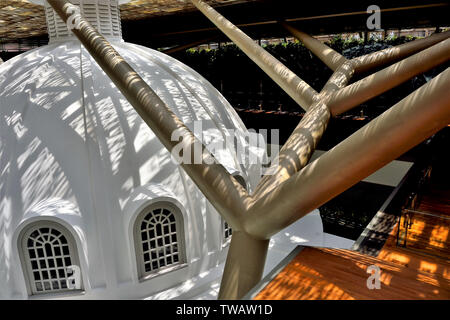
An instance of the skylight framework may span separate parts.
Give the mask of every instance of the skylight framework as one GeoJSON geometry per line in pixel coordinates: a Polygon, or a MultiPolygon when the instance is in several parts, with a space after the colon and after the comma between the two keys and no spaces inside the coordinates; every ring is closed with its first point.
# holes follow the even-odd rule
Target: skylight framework
{"type": "MultiPolygon", "coordinates": [[[[450,122],[450,70],[448,69],[395,105],[332,149],[308,165],[309,159],[326,128],[330,117],[340,112],[332,107],[339,99],[343,109],[353,107],[355,99],[359,101],[370,98],[366,93],[375,90],[377,95],[418,74],[450,59],[450,32],[440,33],[427,38],[350,60],[345,59],[336,52],[304,33],[295,35],[315,54],[333,68],[334,73],[319,94],[306,83],[260,47],[240,30],[202,0],[191,1],[200,10],[244,51],[290,95],[307,111],[297,127],[279,153],[274,175],[263,177],[255,191],[251,194],[216,161],[211,153],[196,139],[192,133],[145,82],[95,29],[83,18],[79,28],[72,31],[170,152],[176,143],[170,140],[173,130],[183,133],[183,141],[188,141],[193,150],[200,147],[203,152],[202,164],[180,164],[185,171],[233,229],[233,235],[228,255],[219,295],[221,299],[240,299],[261,280],[270,237],[382,167],[445,126],[450,122]],[[399,60],[396,64],[361,80],[358,85],[346,86],[353,75],[362,71],[367,71],[399,60]],[[425,48],[429,48],[422,61],[417,58],[425,48]]],[[[71,5],[67,0],[47,0],[65,22],[68,18],[67,10],[71,5]]]]}
{"type": "MultiPolygon", "coordinates": [[[[41,6],[33,3],[28,0],[0,0],[0,39],[20,39],[32,36],[42,36],[47,33],[46,18],[41,6]]],[[[167,15],[194,10],[195,8],[189,1],[171,0],[160,0],[156,1],[144,0],[133,0],[120,6],[120,13],[123,20],[135,20],[167,15]]],[[[237,4],[255,0],[207,0],[208,3],[214,6],[219,5],[237,4]]]]}

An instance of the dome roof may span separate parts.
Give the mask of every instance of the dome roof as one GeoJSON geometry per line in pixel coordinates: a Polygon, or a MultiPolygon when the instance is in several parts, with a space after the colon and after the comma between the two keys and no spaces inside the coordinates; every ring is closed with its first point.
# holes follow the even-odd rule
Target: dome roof
{"type": "MultiPolygon", "coordinates": [[[[23,272],[14,266],[20,265],[16,244],[19,230],[30,221],[43,217],[59,221],[75,234],[82,266],[86,269],[84,282],[90,289],[112,288],[103,297],[120,297],[139,298],[183,280],[183,275],[165,279],[158,276],[151,285],[138,281],[132,256],[130,226],[135,215],[145,206],[158,199],[174,203],[185,216],[185,225],[196,232],[186,232],[186,251],[188,260],[193,262],[191,275],[198,273],[217,263],[214,259],[225,258],[218,228],[221,218],[182,169],[172,161],[170,155],[124,97],[77,40],[52,44],[27,52],[0,65],[0,238],[0,260],[7,262],[0,270],[0,298],[8,298],[8,294],[25,297],[23,272]],[[200,263],[202,257],[208,257],[209,263],[200,263]]],[[[145,47],[119,42],[112,45],[146,81],[179,118],[207,145],[215,139],[223,141],[231,129],[243,135],[248,132],[234,110],[216,89],[196,72],[170,57],[145,47]],[[195,129],[197,121],[201,121],[201,132],[195,129]]],[[[226,148],[220,152],[211,151],[232,174],[240,174],[249,182],[250,188],[260,177],[239,164],[232,149],[226,148]]]]}

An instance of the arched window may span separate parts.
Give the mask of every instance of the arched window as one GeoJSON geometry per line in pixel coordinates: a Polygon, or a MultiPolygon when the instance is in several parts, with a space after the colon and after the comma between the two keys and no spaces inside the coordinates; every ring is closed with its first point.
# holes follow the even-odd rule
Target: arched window
{"type": "Polygon", "coordinates": [[[232,229],[230,225],[223,219],[222,218],[223,224],[223,237],[225,241],[231,239],[232,231],[232,229]]]}
{"type": "Polygon", "coordinates": [[[50,221],[39,221],[38,223],[34,223],[23,231],[19,241],[21,242],[21,258],[23,259],[25,275],[29,285],[29,289],[32,295],[47,293],[71,291],[81,289],[81,275],[75,241],[70,233],[65,228],[58,224],[50,221]],[[78,280],[73,280],[78,276],[78,280]]]}
{"type": "Polygon", "coordinates": [[[161,270],[168,270],[185,262],[183,217],[179,209],[171,203],[165,202],[160,202],[149,207],[140,214],[137,219],[135,225],[135,245],[140,276],[142,278],[161,270]]]}

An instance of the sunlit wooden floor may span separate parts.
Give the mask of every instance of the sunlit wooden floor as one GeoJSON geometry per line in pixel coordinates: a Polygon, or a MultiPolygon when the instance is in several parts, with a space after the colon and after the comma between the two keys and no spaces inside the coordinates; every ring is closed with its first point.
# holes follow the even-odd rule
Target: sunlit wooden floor
{"type": "MultiPolygon", "coordinates": [[[[258,300],[329,300],[390,299],[394,300],[413,299],[450,299],[450,261],[444,257],[449,254],[448,225],[442,225],[439,219],[417,219],[409,234],[408,244],[415,244],[410,248],[404,248],[396,246],[396,239],[397,225],[377,257],[373,257],[349,250],[310,248],[306,247],[264,288],[254,298],[258,300]],[[366,269],[372,265],[377,265],[381,271],[381,288],[370,290],[367,286],[367,280],[369,276],[366,269]],[[419,251],[415,251],[414,245],[420,249],[428,247],[443,249],[439,253],[441,257],[425,254],[419,251]]],[[[450,215],[449,205],[447,195],[437,194],[424,195],[418,210],[446,212],[450,215]]]]}
{"type": "Polygon", "coordinates": [[[377,258],[364,255],[348,250],[305,248],[254,298],[258,300],[318,300],[389,299],[450,299],[450,267],[449,263],[438,258],[421,256],[399,248],[389,248],[383,249],[377,258]],[[368,289],[367,282],[369,275],[366,271],[369,265],[377,265],[381,271],[381,289],[368,289]]]}

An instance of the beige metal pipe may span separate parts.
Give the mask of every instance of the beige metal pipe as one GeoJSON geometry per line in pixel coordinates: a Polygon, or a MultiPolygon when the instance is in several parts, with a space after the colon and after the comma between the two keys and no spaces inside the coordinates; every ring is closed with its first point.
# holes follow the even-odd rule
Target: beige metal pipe
{"type": "Polygon", "coordinates": [[[249,37],[238,28],[207,4],[200,0],[190,0],[193,4],[225,34],[252,60],[270,77],[293,99],[305,110],[310,107],[314,97],[317,93],[316,91],[285,66],[278,60],[257,44],[249,37]]]}
{"type": "Polygon", "coordinates": [[[263,273],[269,244],[269,240],[262,240],[256,239],[241,231],[237,232],[233,232],[232,239],[228,253],[218,298],[223,300],[240,299],[261,280],[263,273]]]}
{"type": "Polygon", "coordinates": [[[318,99],[306,113],[300,122],[281,149],[278,155],[274,165],[271,169],[271,175],[266,175],[261,179],[252,196],[256,199],[269,192],[289,178],[305,166],[308,162],[327,127],[331,114],[326,102],[330,94],[346,85],[351,78],[354,70],[351,61],[346,61],[334,72],[320,93],[318,99]]]}
{"type": "Polygon", "coordinates": [[[332,149],[308,165],[274,190],[256,201],[244,218],[244,231],[257,238],[266,239],[331,199],[374,172],[447,125],[450,121],[450,67],[442,73],[388,110],[332,149]]]}
{"type": "MultiPolygon", "coordinates": [[[[281,150],[278,156],[278,165],[274,169],[273,175],[264,176],[261,180],[252,196],[257,199],[274,189],[306,165],[326,128],[330,117],[330,113],[326,105],[321,100],[314,102],[281,150]]],[[[241,299],[260,280],[265,262],[269,240],[256,239],[242,231],[238,237],[233,236],[223,277],[219,299],[241,299]],[[252,252],[252,257],[249,257],[249,252],[252,252]]],[[[331,77],[320,94],[323,99],[330,93],[346,85],[353,74],[353,69],[351,61],[345,61],[331,77]]]]}
{"type": "MultiPolygon", "coordinates": [[[[389,48],[352,59],[353,64],[355,69],[355,73],[367,72],[373,69],[402,59],[442,41],[450,37],[450,31],[442,33],[436,33],[426,38],[412,41],[404,44],[389,48]]],[[[348,60],[345,57],[316,39],[285,22],[281,22],[281,25],[289,31],[293,35],[304,43],[306,47],[312,51],[317,57],[333,70],[335,70],[344,62],[348,60]]]]}
{"type": "Polygon", "coordinates": [[[306,165],[325,131],[331,115],[328,108],[323,102],[319,101],[310,108],[303,117],[300,122],[281,149],[273,166],[272,165],[270,175],[265,175],[258,184],[252,196],[256,199],[269,192],[284,181],[288,179],[306,165]]]}
{"type": "MultiPolygon", "coordinates": [[[[402,59],[442,41],[450,37],[450,31],[442,33],[436,33],[426,38],[412,41],[404,44],[389,48],[352,59],[356,73],[366,72],[378,67],[394,62],[398,61],[402,59]]],[[[281,22],[281,25],[289,31],[293,35],[304,43],[307,48],[309,49],[328,66],[333,70],[336,70],[338,66],[342,64],[347,59],[337,52],[316,39],[285,22],[281,22]]]]}
{"type": "Polygon", "coordinates": [[[338,52],[337,52],[320,41],[301,31],[293,27],[289,24],[285,22],[280,22],[281,25],[290,32],[293,36],[297,38],[323,62],[331,69],[334,71],[337,70],[340,65],[341,65],[348,60],[338,52]]]}
{"type": "Polygon", "coordinates": [[[404,44],[365,55],[352,59],[355,67],[355,73],[359,73],[366,72],[378,67],[401,60],[411,55],[436,44],[437,43],[450,37],[450,30],[442,33],[437,33],[425,38],[412,41],[404,44]]]}
{"type": "MultiPolygon", "coordinates": [[[[274,189],[306,165],[326,128],[330,117],[330,113],[327,107],[321,100],[314,102],[281,150],[278,156],[278,165],[274,169],[273,175],[263,176],[252,196],[257,199],[274,189]]],[[[219,299],[240,299],[260,280],[264,265],[268,247],[264,245],[270,240],[260,240],[242,232],[241,236],[237,237],[233,236],[222,281],[219,299]],[[252,258],[248,257],[248,252],[252,252],[252,258]]],[[[353,74],[352,62],[348,61],[339,67],[326,84],[320,95],[324,98],[330,93],[346,85],[353,74]]]]}
{"type": "Polygon", "coordinates": [[[328,99],[325,98],[331,95],[332,93],[345,87],[353,76],[355,71],[353,61],[348,60],[340,66],[333,74],[327,82],[321,91],[317,99],[326,99],[324,101],[328,102],[328,99]]]}
{"type": "MultiPolygon", "coordinates": [[[[251,201],[246,191],[226,170],[223,166],[219,164],[203,145],[195,138],[193,134],[119,54],[85,19],[80,18],[80,29],[73,29],[73,32],[142,118],[169,151],[180,142],[171,140],[172,133],[177,130],[182,134],[183,142],[192,150],[202,150],[202,164],[181,164],[185,171],[197,185],[202,192],[235,230],[239,230],[241,223],[240,217],[246,210],[246,202],[251,201]]],[[[66,0],[47,0],[64,22],[71,16],[68,12],[75,12],[74,6],[66,0]]]]}
{"type": "MultiPolygon", "coordinates": [[[[277,167],[273,169],[274,174],[269,176],[264,176],[261,180],[253,194],[256,199],[269,192],[298,171],[306,165],[311,155],[320,139],[323,134],[329,120],[329,115],[324,108],[318,108],[319,102],[315,102],[313,106],[306,114],[280,151],[278,158],[278,163],[277,167]],[[305,123],[309,123],[309,128],[305,128],[305,123]]],[[[329,109],[333,106],[329,101],[332,97],[336,97],[341,92],[349,92],[344,98],[351,99],[363,98],[365,94],[372,97],[382,92],[375,93],[371,86],[368,90],[356,86],[359,82],[343,89],[353,75],[355,67],[358,62],[347,60],[332,76],[315,100],[320,101],[322,106],[330,104],[329,109]],[[350,91],[349,88],[356,88],[350,91]]],[[[391,67],[394,76],[379,77],[377,84],[387,90],[411,77],[408,73],[398,69],[398,64],[391,67]]],[[[304,44],[316,54],[328,48],[319,41],[296,29],[284,24],[287,28],[293,34],[303,41],[309,42],[304,44]]],[[[444,52],[440,52],[437,57],[434,55],[430,55],[426,52],[419,56],[416,60],[426,59],[433,66],[443,63],[442,58],[450,56],[444,52]]],[[[418,63],[421,67],[412,71],[415,75],[429,69],[429,65],[418,63]]],[[[389,60],[378,60],[379,65],[389,62],[389,60]]],[[[373,82],[366,82],[366,84],[376,85],[373,82]]],[[[399,52],[402,53],[402,46],[399,46],[399,52]]],[[[439,36],[432,41],[440,40],[439,36]]],[[[440,51],[437,47],[433,52],[440,51]]],[[[333,112],[334,115],[341,112],[333,112]]],[[[355,106],[353,103],[349,108],[355,106]]],[[[433,43],[428,40],[428,44],[433,43]]],[[[399,63],[403,66],[403,62],[399,63]]]]}
{"type": "Polygon", "coordinates": [[[411,78],[443,63],[450,60],[450,39],[440,42],[425,50],[415,54],[395,64],[365,78],[333,93],[328,102],[328,105],[333,115],[340,114],[398,85],[411,78]]]}

